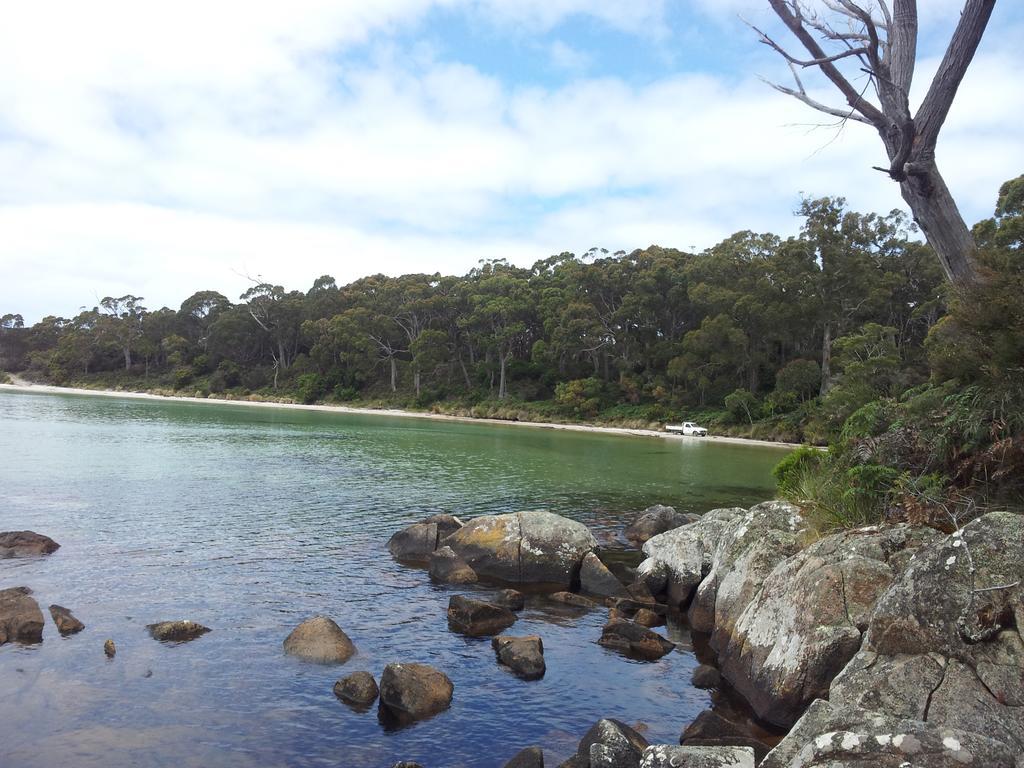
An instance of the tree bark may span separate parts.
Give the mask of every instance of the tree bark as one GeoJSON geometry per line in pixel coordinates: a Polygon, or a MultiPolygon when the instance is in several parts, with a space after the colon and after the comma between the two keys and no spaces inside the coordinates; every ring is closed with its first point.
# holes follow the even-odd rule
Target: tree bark
{"type": "Polygon", "coordinates": [[[499,353],[500,363],[500,373],[498,399],[502,400],[506,398],[507,392],[506,368],[507,362],[507,355],[502,352],[499,353]]]}
{"type": "Polygon", "coordinates": [[[397,391],[397,367],[395,358],[393,356],[389,358],[390,366],[390,385],[392,393],[397,391]]]}
{"type": "Polygon", "coordinates": [[[823,396],[827,393],[830,387],[831,375],[831,322],[826,322],[824,326],[821,357],[821,375],[820,390],[819,394],[823,396]]]}

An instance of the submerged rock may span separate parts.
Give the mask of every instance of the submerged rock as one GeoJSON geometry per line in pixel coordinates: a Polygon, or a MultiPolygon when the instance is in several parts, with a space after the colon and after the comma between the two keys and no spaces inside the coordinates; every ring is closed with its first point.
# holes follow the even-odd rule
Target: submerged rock
{"type": "Polygon", "coordinates": [[[468,636],[477,637],[497,634],[515,623],[517,617],[510,610],[501,606],[455,594],[450,599],[447,615],[449,627],[455,631],[468,636]]]}
{"type": "Polygon", "coordinates": [[[384,719],[404,724],[432,716],[448,708],[451,704],[454,687],[447,675],[434,667],[424,664],[411,664],[393,663],[386,666],[381,677],[379,693],[381,714],[384,719]]]}
{"type": "Polygon", "coordinates": [[[710,689],[717,688],[721,682],[721,675],[718,669],[710,665],[702,664],[694,669],[691,678],[691,684],[695,687],[701,689],[710,689]]]}
{"type": "Polygon", "coordinates": [[[624,597],[628,594],[625,587],[593,552],[589,552],[582,558],[580,574],[580,586],[582,591],[599,596],[612,597],[624,597]]]}
{"type": "Polygon", "coordinates": [[[755,737],[744,727],[729,720],[712,710],[704,710],[683,731],[680,737],[680,744],[684,746],[708,746],[745,747],[753,750],[755,763],[759,763],[770,750],[769,746],[755,737]]]}
{"type": "Polygon", "coordinates": [[[794,768],[798,766],[840,766],[844,768],[888,768],[892,766],[913,766],[917,768],[955,768],[966,765],[988,768],[1013,768],[1017,766],[1016,751],[988,736],[857,708],[839,706],[824,700],[816,700],[811,705],[789,733],[768,755],[761,764],[761,768],[794,768]]]}
{"type": "Polygon", "coordinates": [[[574,593],[566,591],[559,591],[547,596],[552,601],[579,608],[590,610],[597,608],[599,604],[595,601],[587,597],[574,593]]]}
{"type": "Polygon", "coordinates": [[[195,622],[188,620],[162,622],[146,625],[151,637],[162,642],[186,642],[197,638],[211,631],[211,629],[195,622]]]}
{"type": "Polygon", "coordinates": [[[639,765],[642,753],[648,745],[647,740],[628,725],[614,719],[602,719],[589,729],[579,744],[576,757],[580,765],[596,768],[635,768],[639,765]]]}
{"type": "Polygon", "coordinates": [[[57,542],[46,536],[30,531],[9,531],[0,533],[0,559],[20,557],[46,555],[55,552],[60,546],[57,542]]]}
{"type": "Polygon", "coordinates": [[[608,623],[603,629],[599,644],[633,657],[645,660],[655,660],[674,650],[675,645],[659,634],[628,620],[616,620],[608,623]]]}
{"type": "MultiPolygon", "coordinates": [[[[755,768],[755,755],[752,749],[743,747],[654,745],[645,749],[638,768],[755,768]]],[[[844,768],[835,764],[833,768],[844,768]]]]}
{"type": "Polygon", "coordinates": [[[74,634],[84,629],[85,625],[73,615],[70,610],[58,605],[50,605],[49,610],[52,618],[60,634],[63,636],[74,634]]]}
{"type": "Polygon", "coordinates": [[[461,558],[447,545],[431,553],[429,557],[429,574],[432,580],[444,583],[472,583],[477,581],[477,575],[467,563],[461,558]]]}
{"type": "Polygon", "coordinates": [[[31,597],[31,590],[27,586],[0,590],[0,646],[10,641],[28,644],[42,642],[44,618],[39,606],[35,599],[31,597]]]}
{"type": "Polygon", "coordinates": [[[116,654],[116,647],[114,641],[111,639],[107,639],[104,643],[103,649],[105,654],[109,658],[113,658],[116,654]]]}
{"type": "Polygon", "coordinates": [[[624,533],[626,539],[636,546],[639,547],[654,536],[682,526],[696,522],[700,519],[699,515],[677,512],[672,506],[654,505],[644,510],[631,525],[627,527],[624,533]]]}
{"type": "Polygon", "coordinates": [[[462,527],[462,523],[457,517],[447,514],[438,514],[400,530],[391,537],[387,545],[390,553],[398,560],[416,563],[427,563],[432,553],[439,548],[447,537],[462,527]]]}
{"type": "Polygon", "coordinates": [[[513,589],[502,589],[493,597],[493,602],[512,611],[521,611],[525,606],[525,599],[522,593],[513,589]]]}
{"type": "Polygon", "coordinates": [[[316,616],[303,622],[293,630],[285,640],[283,645],[285,653],[310,661],[321,663],[344,663],[356,653],[356,647],[342,629],[330,618],[323,616],[316,616]]]}
{"type": "Polygon", "coordinates": [[[526,680],[534,680],[542,678],[545,674],[546,668],[543,652],[543,643],[540,637],[535,635],[531,636],[517,637],[501,635],[492,639],[492,646],[500,663],[508,667],[519,677],[526,680]]]}
{"type": "Polygon", "coordinates": [[[578,577],[583,557],[596,547],[597,543],[590,531],[582,524],[546,511],[531,511],[474,518],[444,541],[479,575],[511,583],[549,583],[570,587],[578,577]]]}
{"type": "Polygon", "coordinates": [[[538,747],[534,746],[523,749],[505,764],[504,768],[544,768],[544,764],[543,751],[538,747]]]}
{"type": "Polygon", "coordinates": [[[333,692],[339,699],[348,704],[361,709],[369,708],[378,697],[379,691],[377,684],[371,673],[364,671],[360,671],[351,674],[337,681],[333,688],[333,692]]]}

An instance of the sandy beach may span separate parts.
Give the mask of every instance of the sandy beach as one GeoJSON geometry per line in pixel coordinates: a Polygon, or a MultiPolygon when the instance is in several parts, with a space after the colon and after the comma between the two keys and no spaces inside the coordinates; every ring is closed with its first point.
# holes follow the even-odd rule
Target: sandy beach
{"type": "Polygon", "coordinates": [[[163,401],[173,401],[204,404],[235,405],[255,407],[389,416],[394,417],[491,424],[500,426],[525,427],[611,434],[699,443],[704,442],[773,447],[782,449],[800,447],[796,444],[725,436],[693,437],[653,430],[578,424],[553,423],[482,418],[391,409],[360,408],[347,406],[267,402],[221,398],[199,398],[195,397],[109,390],[97,390],[36,384],[11,375],[13,383],[0,385],[0,391],[14,391],[40,393],[67,394],[163,401]]]}

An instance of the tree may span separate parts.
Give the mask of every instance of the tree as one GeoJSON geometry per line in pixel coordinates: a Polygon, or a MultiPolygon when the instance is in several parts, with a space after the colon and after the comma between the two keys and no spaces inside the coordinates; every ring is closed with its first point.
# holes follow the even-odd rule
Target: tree
{"type": "Polygon", "coordinates": [[[935,152],[938,136],[960,84],[984,34],[996,0],[967,0],[941,63],[916,114],[911,113],[909,95],[915,70],[918,23],[916,0],[894,0],[891,13],[887,0],[875,0],[880,18],[855,0],[823,0],[833,14],[829,19],[818,15],[802,0],[768,0],[771,7],[812,58],[805,59],[792,55],[765,33],[755,28],[762,41],[786,58],[794,77],[796,87],[772,86],[825,114],[870,125],[878,132],[890,161],[887,168],[879,168],[900,184],[901,194],[938,258],[948,280],[968,284],[976,278],[975,243],[936,165],[935,152]],[[847,108],[830,107],[809,97],[797,69],[816,68],[837,88],[847,102],[847,108]],[[849,80],[852,67],[867,73],[876,98],[872,100],[849,80]]]}
{"type": "Polygon", "coordinates": [[[143,320],[147,311],[141,304],[144,298],[131,295],[126,295],[121,297],[105,297],[101,302],[101,306],[105,312],[105,328],[110,337],[120,349],[124,357],[125,370],[130,370],[132,361],[132,346],[137,339],[141,338],[143,331],[143,320]]]}

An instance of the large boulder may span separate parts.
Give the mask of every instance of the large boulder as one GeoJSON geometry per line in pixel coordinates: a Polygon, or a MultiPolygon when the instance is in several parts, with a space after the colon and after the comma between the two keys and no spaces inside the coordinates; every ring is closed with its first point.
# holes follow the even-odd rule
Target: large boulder
{"type": "Polygon", "coordinates": [[[449,627],[458,633],[473,637],[495,635],[514,624],[517,618],[512,611],[501,606],[455,594],[450,598],[447,616],[449,627]]]}
{"type": "Polygon", "coordinates": [[[345,703],[358,710],[368,709],[378,697],[379,691],[377,684],[372,675],[366,671],[358,671],[338,680],[333,687],[334,694],[345,703]]]}
{"type": "Polygon", "coordinates": [[[84,624],[74,616],[70,610],[61,606],[54,604],[49,607],[50,614],[59,632],[62,636],[66,636],[77,633],[85,628],[84,624]]]}
{"type": "Polygon", "coordinates": [[[323,616],[316,616],[303,622],[288,635],[283,644],[285,653],[296,656],[305,660],[320,663],[345,663],[356,653],[356,647],[342,629],[330,618],[323,616]]]}
{"type": "Polygon", "coordinates": [[[385,667],[379,684],[381,718],[401,725],[430,717],[448,708],[452,700],[454,687],[447,675],[430,665],[414,663],[391,663],[385,667]]]}
{"type": "Polygon", "coordinates": [[[498,591],[493,598],[493,602],[498,605],[513,611],[520,611],[524,609],[525,605],[525,596],[520,592],[513,589],[504,589],[498,591]]]}
{"type": "Polygon", "coordinates": [[[432,580],[444,583],[453,583],[458,584],[473,583],[477,581],[477,576],[470,566],[449,547],[445,546],[436,550],[429,555],[429,575],[432,580]]]}
{"type": "Polygon", "coordinates": [[[411,525],[395,533],[389,540],[387,546],[391,555],[398,560],[413,563],[426,564],[434,551],[439,548],[447,537],[462,527],[462,522],[455,516],[448,514],[438,514],[411,525]]]}
{"type": "Polygon", "coordinates": [[[948,728],[985,734],[1024,754],[1024,644],[1020,635],[1024,572],[1024,519],[1011,513],[989,513],[949,536],[938,538],[917,550],[905,571],[880,598],[869,621],[863,648],[833,681],[828,697],[839,705],[871,709],[948,728]]]}
{"type": "Polygon", "coordinates": [[[633,523],[626,528],[624,534],[627,540],[635,546],[639,547],[654,536],[679,527],[698,521],[701,516],[693,514],[677,512],[672,506],[654,505],[644,510],[633,523]]]}
{"type": "Polygon", "coordinates": [[[211,629],[191,620],[178,620],[154,623],[146,626],[152,638],[164,642],[186,642],[197,638],[211,631],[211,629]]]}
{"type": "Polygon", "coordinates": [[[546,668],[543,652],[543,643],[541,638],[535,635],[519,637],[501,635],[492,639],[492,646],[500,663],[510,669],[519,677],[526,680],[537,680],[544,676],[546,668]]]}
{"type": "MultiPolygon", "coordinates": [[[[754,768],[755,764],[754,750],[746,747],[724,746],[689,746],[655,745],[648,747],[644,752],[638,768],[754,768]]],[[[834,766],[833,768],[842,768],[842,766],[834,766]]]]}
{"type": "Polygon", "coordinates": [[[779,564],[765,580],[763,585],[736,620],[729,634],[718,639],[720,665],[723,675],[748,702],[759,717],[776,726],[787,727],[797,719],[812,700],[826,695],[831,681],[860,648],[862,636],[876,602],[894,579],[879,541],[881,535],[875,529],[845,532],[828,536],[779,564]]]}
{"type": "Polygon", "coordinates": [[[712,568],[712,555],[729,523],[747,511],[739,508],[710,510],[697,522],[673,529],[650,538],[642,547],[646,558],[637,568],[638,580],[642,580],[654,595],[666,594],[669,604],[677,608],[686,607],[698,586],[712,568]]]}
{"type": "Polygon", "coordinates": [[[612,620],[604,626],[599,644],[634,658],[645,660],[655,660],[674,650],[675,645],[659,634],[647,628],[628,620],[612,620]]]}
{"type": "Polygon", "coordinates": [[[619,580],[604,564],[594,552],[588,552],[583,558],[580,571],[580,586],[582,591],[599,596],[612,597],[624,597],[628,595],[626,588],[619,580]]]}
{"type": "Polygon", "coordinates": [[[798,508],[785,502],[770,501],[759,504],[727,523],[712,554],[710,571],[697,588],[688,610],[688,618],[692,629],[706,633],[714,632],[711,645],[717,647],[721,638],[728,637],[740,614],[757,593],[765,579],[779,563],[800,550],[803,531],[803,520],[798,508]]]}
{"type": "Polygon", "coordinates": [[[990,768],[1016,768],[1015,750],[988,736],[878,712],[842,706],[823,700],[815,700],[785,738],[767,755],[759,768],[938,768],[961,768],[967,766],[990,768]]]}
{"type": "Polygon", "coordinates": [[[0,559],[4,559],[16,557],[45,555],[55,552],[60,546],[57,542],[46,536],[30,531],[10,531],[8,532],[0,532],[0,559]]]}
{"type": "Polygon", "coordinates": [[[0,645],[10,642],[29,643],[42,643],[44,617],[37,602],[31,596],[31,590],[26,586],[0,590],[0,645]]]}
{"type": "Polygon", "coordinates": [[[648,745],[647,740],[632,728],[617,720],[608,718],[600,720],[588,730],[579,744],[576,756],[581,765],[588,765],[592,768],[638,768],[642,754],[648,745]]]}
{"type": "Polygon", "coordinates": [[[570,587],[577,580],[583,557],[595,548],[597,543],[590,531],[582,524],[546,511],[531,511],[474,518],[444,541],[457,555],[461,556],[478,575],[510,583],[547,583],[570,587]]]}
{"type": "Polygon", "coordinates": [[[543,750],[536,746],[523,749],[505,764],[504,768],[544,768],[543,750]]]}

